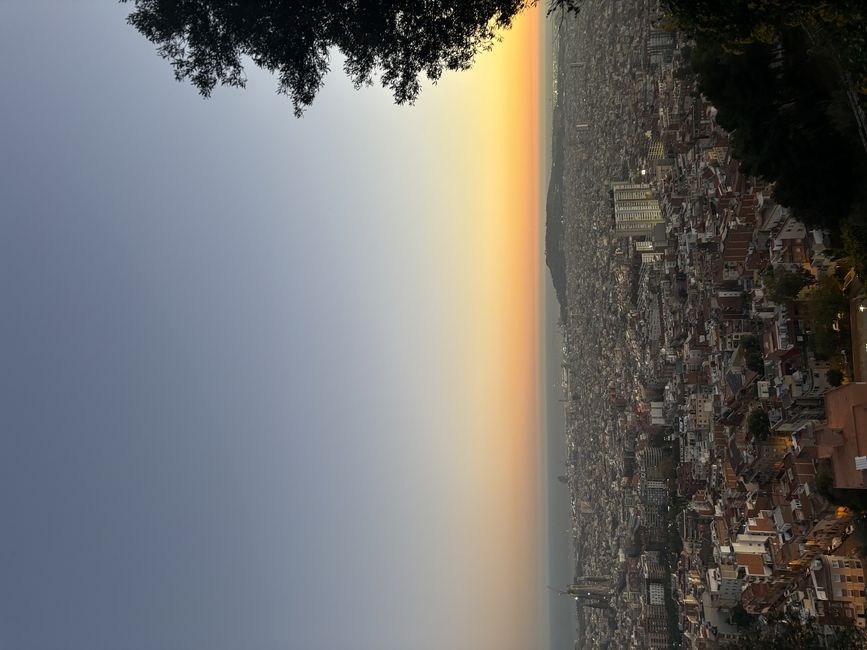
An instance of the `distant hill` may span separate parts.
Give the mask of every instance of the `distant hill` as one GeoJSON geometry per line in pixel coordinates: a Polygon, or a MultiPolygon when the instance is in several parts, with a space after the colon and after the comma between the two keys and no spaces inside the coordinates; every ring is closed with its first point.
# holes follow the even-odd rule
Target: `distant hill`
{"type": "MultiPolygon", "coordinates": [[[[550,273],[560,307],[561,320],[565,321],[565,315],[567,308],[565,242],[565,218],[563,204],[563,192],[565,153],[565,120],[563,108],[565,101],[565,81],[562,69],[558,67],[558,77],[557,82],[558,94],[552,117],[552,166],[546,201],[546,230],[545,243],[546,263],[550,273]]],[[[555,55],[559,61],[563,61],[566,40],[560,39],[559,51],[555,55]]]]}
{"type": "Polygon", "coordinates": [[[551,275],[557,298],[560,306],[561,318],[566,313],[566,289],[565,230],[563,206],[564,131],[563,109],[558,105],[553,110],[552,167],[546,202],[546,223],[545,246],[546,263],[551,275]]]}

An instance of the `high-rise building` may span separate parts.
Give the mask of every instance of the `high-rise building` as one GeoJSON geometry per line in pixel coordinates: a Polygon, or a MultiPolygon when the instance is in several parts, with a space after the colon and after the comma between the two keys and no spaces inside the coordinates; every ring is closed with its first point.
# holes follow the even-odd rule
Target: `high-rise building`
{"type": "Polygon", "coordinates": [[[658,199],[649,184],[636,184],[624,182],[613,182],[612,187],[614,198],[615,232],[617,237],[640,236],[650,236],[655,226],[665,222],[658,199]]]}

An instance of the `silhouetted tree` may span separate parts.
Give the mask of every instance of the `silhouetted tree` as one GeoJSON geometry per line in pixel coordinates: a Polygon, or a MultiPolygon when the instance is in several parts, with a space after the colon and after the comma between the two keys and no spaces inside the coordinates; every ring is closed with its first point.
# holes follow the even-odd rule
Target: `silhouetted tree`
{"type": "MultiPolygon", "coordinates": [[[[242,59],[249,57],[254,64],[278,76],[278,92],[289,96],[297,116],[312,103],[330,68],[331,55],[337,50],[344,55],[343,69],[357,87],[373,84],[375,77],[392,92],[398,105],[415,100],[420,90],[420,75],[436,82],[445,70],[469,69],[477,53],[491,48],[501,30],[509,28],[518,12],[537,4],[538,0],[120,0],[135,5],[127,21],[157,46],[157,52],[171,63],[177,80],[188,80],[206,97],[219,85],[243,87],[246,81],[242,59]]],[[[549,8],[577,12],[582,0],[553,0],[549,8]]]]}

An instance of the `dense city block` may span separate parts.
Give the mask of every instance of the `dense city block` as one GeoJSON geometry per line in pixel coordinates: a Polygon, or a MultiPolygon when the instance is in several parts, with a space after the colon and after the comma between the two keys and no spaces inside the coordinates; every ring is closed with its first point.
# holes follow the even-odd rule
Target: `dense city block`
{"type": "Polygon", "coordinates": [[[865,562],[867,489],[867,298],[851,248],[832,220],[805,219],[777,196],[773,180],[751,174],[738,158],[734,135],[717,122],[718,108],[702,93],[691,59],[696,44],[685,34],[665,27],[664,7],[647,0],[612,2],[597,0],[561,20],[555,38],[553,170],[548,198],[547,256],[560,302],[563,337],[562,396],[567,426],[568,463],[560,480],[571,488],[575,571],[563,594],[575,599],[578,612],[577,648],[759,647],[764,637],[788,638],[792,647],[859,647],[865,625],[865,562]]]}

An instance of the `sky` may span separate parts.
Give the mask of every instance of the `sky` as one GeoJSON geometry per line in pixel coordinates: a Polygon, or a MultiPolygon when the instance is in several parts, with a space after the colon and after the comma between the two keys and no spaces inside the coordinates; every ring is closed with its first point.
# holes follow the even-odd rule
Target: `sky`
{"type": "Polygon", "coordinates": [[[0,116],[0,522],[0,650],[205,649],[526,649],[549,646],[549,563],[543,358],[545,283],[540,235],[545,176],[542,27],[539,9],[522,16],[493,52],[480,56],[472,72],[447,75],[412,107],[395,107],[383,89],[353,90],[336,63],[313,107],[298,121],[272,78],[251,67],[247,90],[219,90],[206,102],[187,84],[177,83],[152,46],[123,21],[130,7],[98,0],[5,0],[0,7],[0,116]]]}

